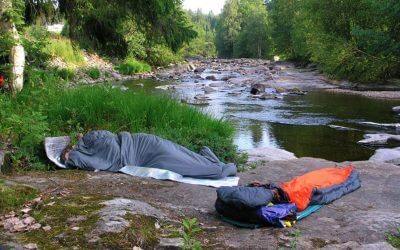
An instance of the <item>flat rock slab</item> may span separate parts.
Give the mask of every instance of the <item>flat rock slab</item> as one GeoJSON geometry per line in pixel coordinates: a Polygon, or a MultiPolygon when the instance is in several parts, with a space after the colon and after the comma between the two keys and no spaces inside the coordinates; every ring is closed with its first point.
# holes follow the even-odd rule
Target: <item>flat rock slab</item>
{"type": "Polygon", "coordinates": [[[294,154],[288,151],[282,149],[272,148],[267,147],[265,148],[258,148],[245,151],[248,155],[249,157],[249,161],[268,161],[266,162],[273,161],[292,160],[297,158],[294,154]]]}
{"type": "Polygon", "coordinates": [[[165,215],[163,212],[144,202],[136,200],[121,198],[116,198],[102,203],[105,207],[101,209],[99,213],[100,219],[94,232],[99,235],[106,233],[118,233],[122,231],[129,226],[129,222],[124,218],[128,213],[131,214],[149,216],[161,219],[165,219],[165,215]]]}
{"type": "MultiPolygon", "coordinates": [[[[359,171],[363,186],[358,190],[322,208],[315,213],[300,221],[292,229],[264,228],[252,230],[248,229],[240,229],[221,221],[214,207],[216,192],[214,188],[179,183],[127,176],[122,174],[108,173],[95,173],[89,172],[84,181],[78,181],[64,179],[60,184],[74,193],[85,195],[96,195],[100,194],[117,197],[122,197],[107,202],[108,212],[103,211],[103,215],[108,216],[113,213],[119,219],[128,209],[153,216],[164,216],[168,219],[198,218],[204,233],[201,237],[210,243],[204,247],[224,249],[228,248],[241,249],[258,249],[262,247],[273,249],[286,246],[293,239],[290,235],[295,230],[299,230],[300,234],[297,239],[297,248],[302,249],[311,249],[325,247],[330,247],[346,249],[350,247],[362,249],[370,249],[373,245],[390,249],[386,243],[386,233],[395,231],[400,224],[400,191],[399,187],[400,173],[400,167],[392,164],[368,162],[339,163],[313,158],[302,158],[287,161],[274,161],[266,163],[254,170],[238,174],[241,178],[240,184],[244,185],[253,182],[263,182],[274,181],[283,182],[313,170],[337,165],[344,166],[351,164],[359,171]]],[[[53,178],[49,185],[57,184],[58,179],[53,178]]],[[[34,181],[33,177],[26,180],[34,181]]]]}

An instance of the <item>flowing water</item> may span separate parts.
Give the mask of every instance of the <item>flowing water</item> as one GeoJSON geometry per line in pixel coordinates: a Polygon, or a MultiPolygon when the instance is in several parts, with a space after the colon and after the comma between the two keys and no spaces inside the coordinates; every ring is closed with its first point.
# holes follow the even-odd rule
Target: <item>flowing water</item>
{"type": "MultiPolygon", "coordinates": [[[[400,105],[399,101],[373,99],[359,96],[333,93],[320,90],[311,91],[305,96],[286,96],[281,99],[273,99],[263,100],[252,98],[247,89],[238,87],[234,89],[221,86],[217,91],[208,95],[211,99],[208,106],[200,107],[203,111],[218,117],[222,117],[232,122],[236,126],[235,143],[241,150],[263,147],[276,147],[292,152],[298,157],[313,157],[322,158],[339,162],[344,161],[366,160],[372,155],[375,149],[357,144],[364,134],[381,132],[396,134],[400,132],[394,129],[369,126],[360,123],[365,122],[388,123],[400,123],[400,116],[391,113],[391,107],[400,105]]],[[[178,98],[192,98],[196,95],[204,93],[203,86],[212,83],[209,81],[202,81],[196,85],[193,80],[186,79],[175,89],[166,91],[178,98]]],[[[165,93],[165,90],[160,90],[155,87],[171,84],[171,83],[152,80],[132,80],[124,83],[125,86],[136,91],[143,91],[155,94],[165,93]]]]}

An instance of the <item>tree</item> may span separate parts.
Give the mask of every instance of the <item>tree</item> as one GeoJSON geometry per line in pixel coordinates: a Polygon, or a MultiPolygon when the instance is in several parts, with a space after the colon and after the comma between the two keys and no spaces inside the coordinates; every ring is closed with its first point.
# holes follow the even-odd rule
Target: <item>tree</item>
{"type": "Polygon", "coordinates": [[[23,3],[22,1],[2,0],[0,3],[0,32],[2,35],[2,42],[8,41],[8,44],[5,46],[10,48],[9,53],[9,60],[11,65],[9,75],[10,79],[9,84],[10,92],[15,93],[21,91],[23,87],[23,80],[25,61],[25,52],[24,48],[21,44],[20,38],[17,29],[17,25],[22,24],[21,7],[23,3]]]}
{"type": "Polygon", "coordinates": [[[233,55],[234,45],[239,35],[241,28],[241,18],[239,10],[239,0],[227,0],[223,8],[219,21],[217,25],[216,34],[216,45],[220,56],[227,57],[232,57],[233,55]]]}
{"type": "Polygon", "coordinates": [[[196,33],[188,21],[187,14],[182,10],[181,0],[133,0],[129,1],[121,0],[112,0],[108,1],[96,0],[59,0],[60,10],[66,17],[70,27],[69,34],[72,38],[102,51],[108,54],[122,56],[126,56],[126,52],[128,46],[122,26],[132,21],[131,27],[136,27],[135,31],[145,36],[145,47],[150,49],[155,45],[160,44],[165,45],[175,52],[184,44],[196,37],[196,33]]]}
{"type": "Polygon", "coordinates": [[[268,12],[264,3],[262,0],[228,0],[224,7],[217,25],[216,44],[220,56],[227,57],[251,57],[264,58],[269,56],[272,48],[271,44],[268,12]]]}

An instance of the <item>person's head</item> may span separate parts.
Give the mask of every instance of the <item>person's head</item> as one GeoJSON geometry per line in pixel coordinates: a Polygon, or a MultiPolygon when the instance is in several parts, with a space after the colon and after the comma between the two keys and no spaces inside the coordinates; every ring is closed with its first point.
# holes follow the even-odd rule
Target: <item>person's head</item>
{"type": "Polygon", "coordinates": [[[70,151],[71,151],[72,147],[73,146],[69,145],[65,147],[61,154],[60,158],[61,162],[65,163],[68,160],[70,151]]]}

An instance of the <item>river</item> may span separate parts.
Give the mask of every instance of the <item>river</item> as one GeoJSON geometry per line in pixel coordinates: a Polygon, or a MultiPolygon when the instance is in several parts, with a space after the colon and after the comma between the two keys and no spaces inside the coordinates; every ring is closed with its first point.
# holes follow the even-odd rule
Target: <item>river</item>
{"type": "Polygon", "coordinates": [[[280,148],[292,152],[298,157],[312,157],[321,158],[338,162],[345,161],[367,160],[374,152],[375,148],[361,145],[357,143],[367,133],[385,133],[400,134],[395,128],[378,127],[362,124],[362,122],[391,123],[400,123],[400,116],[392,113],[391,108],[400,105],[400,101],[375,99],[359,96],[328,92],[323,89],[332,87],[317,73],[310,71],[303,72],[291,67],[283,67],[277,72],[272,69],[273,79],[265,92],[273,90],[278,86],[287,89],[295,88],[309,91],[304,95],[283,93],[269,96],[261,99],[257,96],[251,95],[249,89],[249,76],[258,77],[266,72],[257,71],[250,71],[256,66],[252,65],[239,65],[243,71],[232,70],[233,67],[219,64],[219,67],[211,66],[201,73],[185,73],[174,79],[167,81],[149,80],[133,80],[122,83],[127,87],[136,91],[143,91],[154,94],[171,94],[176,98],[191,101],[200,101],[207,105],[198,106],[202,111],[219,118],[223,118],[232,122],[236,129],[234,141],[240,150],[264,147],[280,148]],[[219,80],[230,74],[232,81],[226,81],[219,80]],[[213,81],[205,78],[213,75],[218,78],[213,81]],[[204,95],[205,87],[208,93],[204,95]]]}

